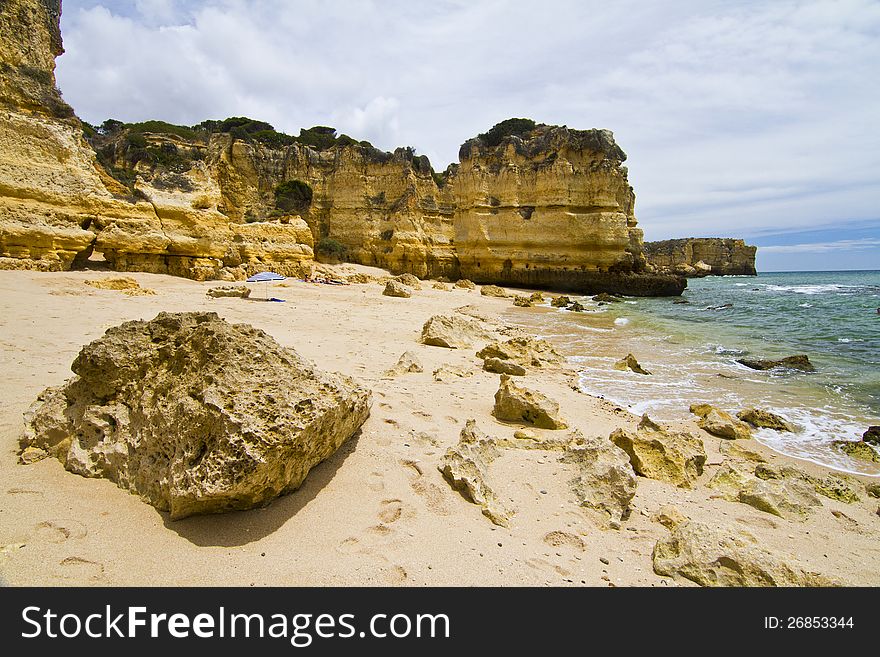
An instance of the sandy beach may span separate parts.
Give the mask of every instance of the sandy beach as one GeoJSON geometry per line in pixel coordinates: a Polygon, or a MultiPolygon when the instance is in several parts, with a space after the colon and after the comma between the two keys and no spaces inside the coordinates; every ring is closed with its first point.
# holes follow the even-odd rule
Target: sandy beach
{"type": "MultiPolygon", "coordinates": [[[[692,491],[640,476],[631,516],[618,525],[577,504],[569,486],[574,466],[559,462],[559,453],[540,449],[506,449],[491,466],[490,481],[505,505],[514,511],[509,529],[494,525],[443,479],[437,464],[470,417],[489,437],[511,438],[518,427],[497,421],[491,413],[499,376],[483,371],[474,349],[449,349],[419,344],[420,328],[430,316],[470,305],[502,339],[522,333],[515,325],[516,313],[537,313],[542,309],[512,308],[510,299],[488,297],[467,289],[435,290],[428,281],[410,299],[385,297],[378,282],[337,286],[288,280],[269,289],[286,303],[205,296],[212,284],[161,275],[129,274],[156,295],[130,296],[121,291],[92,288],[85,281],[119,276],[112,272],[91,271],[52,273],[0,271],[0,357],[4,374],[0,387],[0,575],[8,585],[389,585],[688,586],[692,581],[655,575],[651,551],[670,531],[653,517],[670,505],[686,518],[735,533],[748,532],[769,552],[794,555],[801,566],[847,584],[880,585],[879,502],[864,491],[871,478],[848,477],[860,500],[850,504],[824,497],[806,521],[788,520],[721,497],[706,485],[731,449],[775,466],[790,465],[819,478],[832,471],[774,453],[753,440],[724,441],[685,421],[677,427],[702,438],[708,457],[705,470],[692,491]],[[124,320],[153,318],[159,311],[213,311],[229,321],[251,323],[322,368],[354,376],[374,392],[372,411],[362,430],[326,461],[315,467],[299,490],[260,509],[174,521],[110,481],[72,475],[51,457],[30,466],[17,463],[23,413],[45,387],[63,384],[81,347],[124,320]],[[425,371],[388,378],[382,376],[406,350],[418,355],[425,371]],[[468,373],[436,380],[432,373],[445,364],[468,373]]],[[[526,375],[520,383],[559,401],[561,416],[585,435],[606,437],[617,427],[633,429],[640,419],[611,404],[577,391],[575,371],[565,367],[526,375]]],[[[383,271],[346,264],[340,273],[383,271]]],[[[264,295],[261,284],[253,286],[255,298],[264,295]]],[[[541,436],[565,433],[536,429],[541,436]]]]}

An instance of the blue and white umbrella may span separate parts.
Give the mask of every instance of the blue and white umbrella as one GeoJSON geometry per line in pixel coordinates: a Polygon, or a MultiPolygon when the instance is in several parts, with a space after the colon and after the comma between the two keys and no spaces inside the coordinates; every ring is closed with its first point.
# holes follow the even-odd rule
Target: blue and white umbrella
{"type": "Polygon", "coordinates": [[[271,281],[276,281],[285,280],[286,277],[274,272],[264,271],[253,275],[246,279],[246,282],[266,282],[266,299],[270,298],[268,294],[268,283],[271,281]]]}

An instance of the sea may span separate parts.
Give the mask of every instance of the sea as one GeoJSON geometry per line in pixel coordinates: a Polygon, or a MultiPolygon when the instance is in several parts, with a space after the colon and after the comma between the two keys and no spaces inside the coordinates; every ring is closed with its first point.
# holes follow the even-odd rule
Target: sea
{"type": "Polygon", "coordinates": [[[857,460],[834,448],[833,440],[859,440],[869,425],[880,425],[880,271],[766,273],[755,276],[708,277],[690,280],[679,304],[676,298],[624,298],[623,302],[600,305],[589,297],[577,298],[588,310],[580,313],[545,306],[539,313],[510,313],[507,318],[556,344],[578,370],[580,388],[586,393],[607,399],[639,415],[647,412],[653,419],[670,421],[686,419],[692,402],[707,402],[733,413],[749,406],[770,410],[790,420],[799,430],[793,433],[762,429],[753,433],[756,440],[781,453],[829,466],[840,471],[880,476],[880,464],[857,460]],[[781,369],[754,371],[736,362],[743,357],[776,359],[795,354],[807,354],[817,371],[812,373],[781,369]],[[651,376],[615,370],[612,364],[631,352],[651,376]]]}

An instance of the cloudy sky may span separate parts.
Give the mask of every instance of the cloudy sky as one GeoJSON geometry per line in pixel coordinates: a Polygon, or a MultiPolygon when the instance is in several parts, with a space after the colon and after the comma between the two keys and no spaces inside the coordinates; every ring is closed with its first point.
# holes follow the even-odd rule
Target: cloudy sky
{"type": "Polygon", "coordinates": [[[610,128],[629,157],[630,179],[637,193],[637,215],[648,239],[688,236],[739,236],[759,245],[759,270],[880,268],[880,2],[865,0],[792,1],[510,0],[63,0],[62,26],[66,52],[58,61],[57,76],[62,92],[83,119],[97,124],[109,117],[131,122],[153,118],[189,125],[211,118],[244,115],[268,121],[281,131],[297,135],[300,127],[327,125],[388,150],[407,144],[428,156],[437,171],[456,159],[459,144],[499,121],[514,116],[583,129],[610,128]]]}

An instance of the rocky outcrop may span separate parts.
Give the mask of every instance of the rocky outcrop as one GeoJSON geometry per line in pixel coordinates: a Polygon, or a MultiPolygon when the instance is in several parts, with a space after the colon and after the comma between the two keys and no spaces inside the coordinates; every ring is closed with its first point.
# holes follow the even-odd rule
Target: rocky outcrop
{"type": "Polygon", "coordinates": [[[746,586],[750,587],[785,586],[831,586],[839,584],[833,578],[809,570],[801,565],[793,556],[771,551],[761,546],[757,538],[742,529],[712,526],[689,520],[678,525],[669,537],[659,540],[653,551],[653,565],[656,573],[663,576],[682,577],[703,586],[746,586]]]}
{"type": "Polygon", "coordinates": [[[491,439],[477,429],[475,419],[469,419],[461,432],[458,444],[448,448],[440,463],[439,470],[452,487],[460,492],[468,500],[481,507],[482,513],[494,524],[504,527],[509,526],[511,513],[503,505],[487,482],[488,466],[501,454],[491,439]]]}
{"type": "Polygon", "coordinates": [[[614,370],[623,371],[629,370],[635,373],[646,375],[650,375],[651,372],[643,368],[633,354],[629,353],[626,357],[614,363],[614,370]]]}
{"type": "Polygon", "coordinates": [[[643,243],[643,252],[649,264],[659,271],[675,273],[689,277],[699,277],[709,275],[756,275],[755,260],[757,247],[748,245],[742,239],[720,238],[686,238],[643,243]]]}
{"type": "Polygon", "coordinates": [[[727,412],[707,404],[693,404],[690,408],[691,412],[699,417],[698,426],[712,435],[731,440],[738,439],[751,439],[751,430],[748,424],[735,418],[727,412]]]}
{"type": "Polygon", "coordinates": [[[796,431],[796,427],[792,424],[782,417],[772,412],[761,409],[751,408],[747,408],[737,413],[737,418],[757,428],[769,428],[777,431],[790,432],[796,431]]]}
{"type": "Polygon", "coordinates": [[[458,315],[435,315],[427,320],[422,329],[421,340],[422,344],[451,348],[468,348],[476,341],[488,338],[487,334],[476,321],[467,319],[458,315]]]}
{"type": "Polygon", "coordinates": [[[244,285],[228,285],[209,288],[206,293],[207,297],[216,298],[234,297],[241,298],[249,298],[251,293],[251,289],[244,285]]]}
{"type": "Polygon", "coordinates": [[[488,296],[493,297],[504,298],[508,297],[507,292],[502,288],[498,286],[494,285],[483,285],[480,291],[482,296],[488,296]]]}
{"type": "Polygon", "coordinates": [[[505,374],[513,376],[524,376],[527,370],[522,366],[514,362],[500,359],[495,357],[489,357],[484,360],[483,369],[488,372],[500,374],[505,374]]]}
{"type": "Polygon", "coordinates": [[[862,437],[862,442],[871,443],[880,446],[880,426],[870,426],[864,433],[862,437]]]}
{"type": "Polygon", "coordinates": [[[753,470],[734,461],[725,461],[706,486],[719,491],[724,499],[739,502],[773,515],[791,520],[805,520],[814,507],[822,506],[810,481],[803,477],[783,475],[763,478],[755,475],[753,470]]]}
{"type": "Polygon", "coordinates": [[[572,441],[578,444],[567,449],[559,461],[578,465],[578,474],[569,483],[580,506],[597,510],[607,515],[608,519],[617,522],[628,517],[631,510],[630,503],[636,492],[637,481],[626,453],[608,440],[596,437],[586,439],[579,435],[572,441]]]}
{"type": "Polygon", "coordinates": [[[393,378],[404,374],[413,373],[419,373],[423,372],[423,365],[416,355],[412,351],[407,351],[401,355],[396,364],[391,368],[385,371],[383,378],[393,378]]]}
{"type": "Polygon", "coordinates": [[[559,367],[563,362],[565,358],[546,340],[529,336],[513,338],[503,342],[492,342],[476,353],[477,357],[485,359],[490,358],[495,358],[516,363],[524,367],[559,367]]]}
{"type": "Polygon", "coordinates": [[[335,452],[369,416],[370,393],[346,376],[321,372],[263,332],[248,325],[227,323],[214,313],[162,313],[150,321],[131,321],[108,330],[105,335],[82,349],[71,367],[76,375],[60,388],[48,388],[27,413],[22,450],[41,450],[58,458],[69,471],[85,476],[108,478],[175,518],[258,506],[299,487],[311,468],[335,452]]]}
{"type": "Polygon", "coordinates": [[[634,471],[642,476],[667,482],[683,488],[692,488],[703,471],[706,455],[702,440],[688,433],[671,431],[657,424],[644,414],[635,432],[624,429],[617,429],[610,435],[610,440],[628,454],[634,471]]]}
{"type": "Polygon", "coordinates": [[[566,424],[559,415],[559,404],[539,392],[517,386],[508,375],[502,374],[499,388],[495,395],[495,403],[492,414],[499,420],[531,425],[540,428],[559,430],[567,428],[566,424]]]}
{"type": "Polygon", "coordinates": [[[780,368],[808,372],[814,372],[815,368],[807,355],[795,355],[776,360],[770,359],[737,359],[737,362],[751,369],[758,370],[768,370],[776,368],[780,368]]]}
{"type": "Polygon", "coordinates": [[[388,280],[382,294],[385,296],[401,298],[410,298],[412,294],[411,290],[401,283],[396,280],[388,280]]]}

